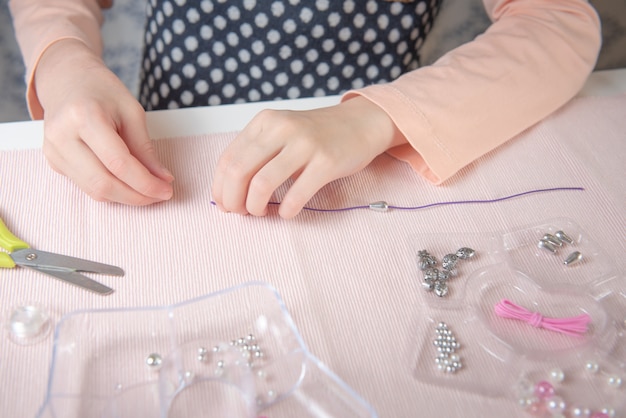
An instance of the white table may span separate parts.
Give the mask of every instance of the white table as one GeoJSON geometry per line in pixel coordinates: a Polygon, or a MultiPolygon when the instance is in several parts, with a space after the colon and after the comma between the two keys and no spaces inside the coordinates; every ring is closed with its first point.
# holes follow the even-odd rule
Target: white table
{"type": "MultiPolygon", "coordinates": [[[[147,122],[150,135],[154,138],[162,138],[228,132],[241,130],[259,111],[265,108],[302,110],[333,105],[339,102],[339,96],[253,103],[210,107],[205,107],[147,112],[147,122]]],[[[0,149],[23,149],[40,147],[43,140],[43,123],[39,121],[29,122],[0,123],[0,149]]],[[[615,69],[592,73],[578,97],[610,95],[626,92],[626,69],[615,69]]]]}

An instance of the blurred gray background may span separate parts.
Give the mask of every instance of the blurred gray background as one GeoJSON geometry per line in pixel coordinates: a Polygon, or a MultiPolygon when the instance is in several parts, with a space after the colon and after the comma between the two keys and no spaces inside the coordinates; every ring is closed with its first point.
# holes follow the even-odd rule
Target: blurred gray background
{"type": "MultiPolygon", "coordinates": [[[[102,29],[105,47],[104,56],[105,61],[135,95],[138,87],[139,63],[142,51],[142,39],[145,17],[145,0],[114,0],[114,5],[112,9],[105,11],[105,22],[102,29]]],[[[462,43],[467,42],[483,31],[489,22],[483,8],[481,0],[443,0],[442,7],[422,52],[422,64],[429,64],[447,51],[462,43]]],[[[0,0],[0,122],[20,121],[30,119],[25,104],[24,65],[14,35],[11,19],[8,8],[8,0],[0,0]]],[[[626,67],[626,0],[591,0],[602,18],[604,43],[596,69],[605,69],[626,67]]]]}

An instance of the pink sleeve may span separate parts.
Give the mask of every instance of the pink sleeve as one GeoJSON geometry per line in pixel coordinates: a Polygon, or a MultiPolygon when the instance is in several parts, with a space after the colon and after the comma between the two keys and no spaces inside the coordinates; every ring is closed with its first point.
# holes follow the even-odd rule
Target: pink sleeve
{"type": "Polygon", "coordinates": [[[79,40],[83,42],[99,56],[102,52],[102,44],[100,30],[102,19],[100,4],[104,6],[106,2],[94,0],[10,0],[9,4],[13,19],[16,34],[26,67],[26,76],[27,89],[26,98],[31,117],[40,120],[43,116],[43,110],[38,100],[34,83],[34,73],[41,56],[50,45],[57,41],[70,38],[79,40]]]}
{"type": "Polygon", "coordinates": [[[377,104],[388,113],[409,143],[389,150],[389,154],[408,163],[432,183],[439,184],[479,157],[495,148],[547,116],[573,97],[579,90],[594,67],[601,44],[600,23],[595,10],[584,0],[484,0],[484,4],[493,23],[484,34],[446,54],[432,65],[417,69],[388,84],[375,85],[346,93],[344,101],[359,94],[377,104]]]}

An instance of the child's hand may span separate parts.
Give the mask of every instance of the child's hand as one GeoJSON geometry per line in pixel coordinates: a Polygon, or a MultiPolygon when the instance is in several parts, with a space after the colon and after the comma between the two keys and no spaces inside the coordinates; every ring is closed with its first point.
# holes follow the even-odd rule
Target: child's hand
{"type": "Polygon", "coordinates": [[[117,202],[133,205],[145,205],[171,198],[173,175],[159,162],[147,132],[144,111],[136,100],[116,76],[81,42],[69,39],[59,41],[48,48],[42,57],[37,69],[35,79],[37,94],[44,111],[44,141],[43,150],[52,168],[70,178],[85,192],[97,201],[117,202]]]}
{"type": "Polygon", "coordinates": [[[286,111],[266,110],[257,115],[226,149],[218,163],[213,183],[213,196],[219,208],[225,211],[262,216],[266,214],[269,201],[274,191],[290,177],[295,181],[282,200],[279,210],[280,216],[287,219],[296,216],[317,191],[333,180],[353,174],[366,166],[377,156],[393,146],[400,145],[404,140],[391,120],[383,110],[365,98],[357,97],[335,106],[307,111],[286,111]]]}

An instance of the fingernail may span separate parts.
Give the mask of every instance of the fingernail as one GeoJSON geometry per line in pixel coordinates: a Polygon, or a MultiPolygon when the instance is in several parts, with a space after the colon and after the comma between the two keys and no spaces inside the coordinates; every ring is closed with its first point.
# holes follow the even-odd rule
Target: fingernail
{"type": "Polygon", "coordinates": [[[159,195],[159,197],[163,200],[168,200],[172,198],[173,194],[173,190],[170,186],[170,188],[164,189],[159,195]]]}
{"type": "Polygon", "coordinates": [[[170,170],[165,167],[166,166],[161,166],[162,178],[170,183],[174,180],[174,177],[170,170]]]}

